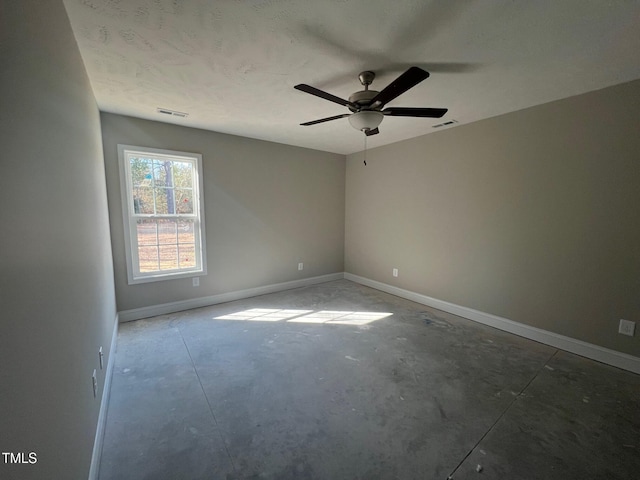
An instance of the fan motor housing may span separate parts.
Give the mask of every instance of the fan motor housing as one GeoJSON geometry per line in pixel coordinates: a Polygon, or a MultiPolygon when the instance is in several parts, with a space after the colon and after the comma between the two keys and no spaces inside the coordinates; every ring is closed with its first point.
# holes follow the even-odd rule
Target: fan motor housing
{"type": "Polygon", "coordinates": [[[353,93],[349,98],[349,102],[359,105],[362,108],[358,109],[350,106],[348,107],[352,112],[356,112],[361,109],[365,109],[371,104],[371,100],[377,96],[379,92],[372,90],[363,90],[353,93]]]}

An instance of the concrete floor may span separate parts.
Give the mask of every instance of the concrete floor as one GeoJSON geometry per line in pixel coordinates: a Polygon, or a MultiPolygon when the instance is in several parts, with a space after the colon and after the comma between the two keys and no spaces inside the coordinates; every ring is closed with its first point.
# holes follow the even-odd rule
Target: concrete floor
{"type": "Polygon", "coordinates": [[[123,324],[120,328],[99,479],[190,479],[329,479],[493,479],[638,479],[640,474],[640,380],[639,376],[435,310],[344,280],[123,324]]]}

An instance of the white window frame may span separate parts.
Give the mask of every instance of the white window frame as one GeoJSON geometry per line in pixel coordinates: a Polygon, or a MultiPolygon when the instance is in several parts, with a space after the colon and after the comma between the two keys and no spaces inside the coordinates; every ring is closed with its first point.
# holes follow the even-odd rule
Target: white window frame
{"type": "Polygon", "coordinates": [[[128,284],[136,284],[206,275],[206,252],[202,163],[202,154],[118,144],[118,152],[120,171],[122,208],[125,242],[125,252],[127,268],[128,284]],[[193,214],[145,214],[135,213],[134,209],[132,180],[130,162],[131,156],[138,156],[190,162],[194,167],[193,198],[193,214]],[[141,218],[159,219],[164,218],[187,218],[194,222],[195,247],[196,267],[185,267],[175,270],[152,272],[140,272],[138,253],[137,232],[136,223],[141,218]]]}

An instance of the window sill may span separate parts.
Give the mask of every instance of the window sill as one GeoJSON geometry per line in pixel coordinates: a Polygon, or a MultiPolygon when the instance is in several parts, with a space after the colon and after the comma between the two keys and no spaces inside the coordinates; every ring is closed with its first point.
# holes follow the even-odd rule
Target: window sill
{"type": "Polygon", "coordinates": [[[176,280],[180,279],[204,276],[207,274],[205,269],[201,269],[203,270],[183,272],[163,274],[154,275],[135,278],[128,278],[128,284],[130,285],[156,282],[170,280],[176,280]]]}

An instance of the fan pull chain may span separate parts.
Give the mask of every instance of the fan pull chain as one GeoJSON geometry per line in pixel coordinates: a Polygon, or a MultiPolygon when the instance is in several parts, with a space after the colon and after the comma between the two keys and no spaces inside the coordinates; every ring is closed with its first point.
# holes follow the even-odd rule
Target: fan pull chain
{"type": "Polygon", "coordinates": [[[367,143],[367,136],[365,133],[364,138],[364,164],[366,167],[367,163],[366,161],[367,143]]]}

